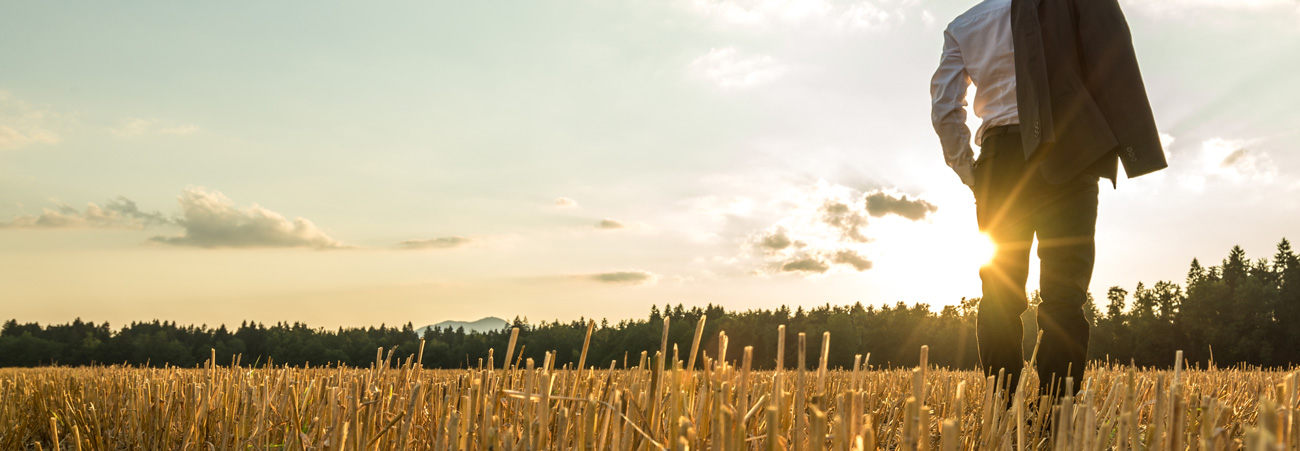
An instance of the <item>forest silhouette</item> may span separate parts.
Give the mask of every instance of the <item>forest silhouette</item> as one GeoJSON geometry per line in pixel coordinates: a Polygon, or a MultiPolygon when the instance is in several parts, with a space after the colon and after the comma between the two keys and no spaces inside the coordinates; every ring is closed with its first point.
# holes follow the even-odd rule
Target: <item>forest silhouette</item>
{"type": "MultiPolygon", "coordinates": [[[[1248,259],[1243,249],[1235,245],[1220,265],[1205,266],[1193,258],[1184,282],[1159,281],[1149,287],[1140,281],[1132,292],[1119,287],[1108,288],[1104,308],[1091,298],[1086,306],[1092,329],[1089,358],[1094,361],[1162,367],[1171,366],[1174,352],[1181,349],[1192,366],[1288,366],[1300,363],[1300,286],[1300,261],[1287,239],[1281,239],[1272,258],[1248,259]]],[[[669,349],[675,344],[686,361],[698,320],[706,315],[702,352],[716,359],[718,331],[725,331],[729,341],[727,360],[738,360],[744,347],[752,345],[754,367],[767,370],[775,367],[778,325],[787,325],[786,356],[797,355],[795,334],[805,333],[809,355],[817,354],[825,331],[830,333],[829,367],[851,368],[856,355],[868,355],[872,367],[903,367],[917,365],[919,346],[928,345],[931,364],[961,369],[976,369],[975,314],[979,298],[969,298],[934,312],[929,304],[870,306],[821,306],[813,308],[731,311],[711,304],[704,307],[652,306],[647,318],[596,322],[587,359],[589,368],[636,367],[644,351],[651,357],[659,350],[665,316],[669,319],[669,349]]],[[[265,325],[246,321],[234,330],[157,321],[132,323],[115,332],[108,324],[77,321],[45,326],[8,320],[0,331],[0,366],[83,365],[132,365],[192,367],[204,363],[214,351],[218,364],[316,366],[368,366],[376,362],[376,348],[393,353],[395,362],[417,354],[421,338],[413,326],[322,329],[300,323],[265,325]]],[[[513,327],[520,328],[516,356],[542,362],[546,352],[555,351],[556,367],[577,365],[589,320],[532,323],[517,317],[509,327],[484,333],[435,328],[424,335],[423,366],[430,368],[478,367],[494,348],[499,368],[513,327]]],[[[1032,349],[1037,292],[1030,295],[1031,308],[1022,317],[1026,323],[1025,347],[1032,349]]],[[[785,358],[786,367],[795,367],[794,358],[785,358]]]]}

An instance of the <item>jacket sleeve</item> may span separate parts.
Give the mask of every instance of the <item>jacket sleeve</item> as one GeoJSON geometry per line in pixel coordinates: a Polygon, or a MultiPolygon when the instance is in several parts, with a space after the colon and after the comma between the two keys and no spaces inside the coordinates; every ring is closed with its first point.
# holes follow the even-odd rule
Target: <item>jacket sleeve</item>
{"type": "Polygon", "coordinates": [[[971,81],[965,67],[961,52],[956,39],[949,30],[944,30],[945,42],[940,63],[931,80],[932,112],[932,123],[941,143],[946,164],[956,172],[964,184],[973,187],[973,150],[971,146],[971,133],[966,123],[966,94],[971,81]]]}

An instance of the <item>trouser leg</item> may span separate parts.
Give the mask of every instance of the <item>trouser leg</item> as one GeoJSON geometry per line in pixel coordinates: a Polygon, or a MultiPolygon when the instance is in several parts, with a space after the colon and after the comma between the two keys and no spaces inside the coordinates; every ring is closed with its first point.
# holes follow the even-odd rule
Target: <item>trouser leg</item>
{"type": "Polygon", "coordinates": [[[1098,201],[1098,186],[1096,176],[1083,176],[1078,179],[1061,185],[1044,185],[1035,203],[1035,227],[1039,241],[1037,253],[1041,262],[1040,273],[1040,295],[1042,300],[1037,313],[1038,325],[1043,334],[1036,365],[1042,388],[1046,391],[1054,385],[1059,389],[1064,386],[1064,377],[1073,377],[1075,391],[1082,387],[1087,354],[1090,325],[1083,313],[1095,259],[1094,240],[1098,201]]]}
{"type": "Polygon", "coordinates": [[[981,366],[986,375],[996,375],[1003,370],[1007,378],[1002,382],[1014,389],[1018,381],[1024,362],[1022,346],[1023,327],[1020,316],[1027,309],[1025,286],[1028,270],[1029,250],[1033,238],[1032,217],[1025,201],[1027,196],[1025,166],[1018,134],[1006,134],[986,141],[976,171],[975,193],[979,228],[995,243],[995,254],[991,262],[980,269],[983,293],[977,312],[977,337],[981,366]]]}

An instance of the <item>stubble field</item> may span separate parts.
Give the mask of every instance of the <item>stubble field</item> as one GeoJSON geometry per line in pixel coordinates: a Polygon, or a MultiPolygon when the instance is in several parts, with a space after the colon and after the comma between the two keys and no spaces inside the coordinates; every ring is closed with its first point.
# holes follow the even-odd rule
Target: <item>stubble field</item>
{"type": "Polygon", "coordinates": [[[1267,450],[1300,448],[1299,371],[1250,368],[1152,370],[1115,365],[1088,368],[1086,381],[1066,383],[1072,395],[1051,406],[1036,390],[1036,376],[1030,371],[1006,410],[1006,391],[980,373],[922,366],[908,369],[873,369],[867,354],[851,369],[826,369],[825,348],[789,358],[810,371],[750,371],[750,349],[727,350],[725,334],[718,336],[721,356],[679,359],[677,350],[666,347],[657,355],[642,354],[634,367],[590,365],[581,361],[581,370],[554,368],[551,362],[513,359],[513,342],[502,361],[511,363],[505,370],[494,364],[501,356],[485,355],[477,369],[420,370],[419,357],[398,363],[380,353],[371,368],[304,368],[207,365],[203,368],[149,368],[111,367],[0,369],[0,449],[116,450],[120,449],[269,450],[423,450],[790,449],[794,450],[917,449],[1120,449],[1267,450]]]}

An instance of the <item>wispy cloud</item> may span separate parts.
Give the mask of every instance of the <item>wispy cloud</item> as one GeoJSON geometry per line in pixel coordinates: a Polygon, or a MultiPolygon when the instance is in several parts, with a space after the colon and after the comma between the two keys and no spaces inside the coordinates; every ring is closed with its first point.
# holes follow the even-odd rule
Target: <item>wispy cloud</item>
{"type": "Polygon", "coordinates": [[[1269,10],[1294,11],[1300,6],[1300,2],[1293,0],[1126,0],[1125,4],[1139,8],[1165,10],[1191,10],[1200,9],[1226,11],[1252,11],[1269,10]]]}
{"type": "Polygon", "coordinates": [[[905,13],[900,9],[888,10],[877,4],[869,1],[863,1],[848,5],[838,17],[840,27],[851,29],[874,30],[888,29],[897,24],[902,23],[905,18],[905,13]]]}
{"type": "Polygon", "coordinates": [[[44,208],[40,215],[21,214],[8,222],[0,222],[0,228],[118,228],[141,229],[145,227],[170,224],[172,221],[159,212],[145,212],[140,210],[136,203],[124,197],[120,196],[102,206],[89,202],[84,210],[79,210],[67,204],[61,204],[55,208],[44,208]]]}
{"type": "Polygon", "coordinates": [[[398,244],[398,248],[411,250],[432,249],[447,249],[462,246],[473,242],[473,239],[461,236],[451,236],[420,240],[410,240],[404,241],[398,244]]]}
{"type": "Polygon", "coordinates": [[[308,220],[300,217],[290,220],[280,214],[256,205],[244,208],[236,207],[232,201],[220,193],[197,187],[186,188],[179,199],[183,215],[175,222],[185,229],[180,236],[158,236],[150,239],[155,242],[174,245],[214,248],[304,247],[318,249],[335,249],[346,247],[325,233],[308,220]]]}
{"type": "Polygon", "coordinates": [[[115,136],[126,138],[139,136],[149,134],[188,134],[193,133],[199,130],[197,126],[190,124],[167,124],[160,120],[155,118],[129,118],[117,127],[109,127],[108,130],[115,136]]]}
{"type": "Polygon", "coordinates": [[[834,2],[827,0],[688,0],[679,3],[688,11],[723,24],[750,27],[768,27],[776,25],[802,25],[820,27],[828,29],[880,29],[903,23],[909,12],[920,8],[920,1],[863,0],[844,2],[834,2]]]}
{"type": "Polygon", "coordinates": [[[828,14],[833,8],[830,2],[823,0],[692,0],[682,3],[686,8],[698,14],[726,23],[748,25],[756,25],[774,22],[795,22],[828,14]]]}
{"type": "Polygon", "coordinates": [[[553,201],[553,205],[557,207],[573,208],[577,208],[579,206],[578,202],[573,199],[565,197],[558,197],[553,201]]]}
{"type": "Polygon", "coordinates": [[[652,272],[640,270],[629,270],[627,271],[621,271],[592,274],[581,276],[586,279],[602,283],[621,284],[629,284],[634,285],[654,283],[659,277],[652,272]]]}
{"type": "Polygon", "coordinates": [[[625,228],[626,224],[620,221],[606,218],[607,219],[603,219],[596,224],[596,227],[602,229],[618,229],[625,228]]]}
{"type": "Polygon", "coordinates": [[[71,121],[69,117],[52,111],[40,109],[20,100],[12,98],[9,92],[0,90],[0,150],[9,149],[15,149],[34,144],[51,144],[59,142],[62,138],[56,130],[62,125],[71,121]]]}
{"type": "Polygon", "coordinates": [[[771,56],[758,54],[745,54],[732,47],[713,48],[705,54],[698,57],[689,64],[688,69],[691,74],[709,81],[723,89],[739,89],[755,87],[775,80],[787,72],[789,68],[771,56]]]}
{"type": "Polygon", "coordinates": [[[804,256],[783,262],[780,267],[780,270],[786,272],[793,272],[824,273],[830,269],[830,265],[821,259],[810,256],[804,256]]]}
{"type": "Polygon", "coordinates": [[[1293,23],[1300,18],[1300,1],[1292,0],[1128,0],[1123,2],[1126,9],[1158,18],[1190,22],[1244,26],[1260,26],[1262,21],[1275,21],[1280,20],[1293,23]]]}

